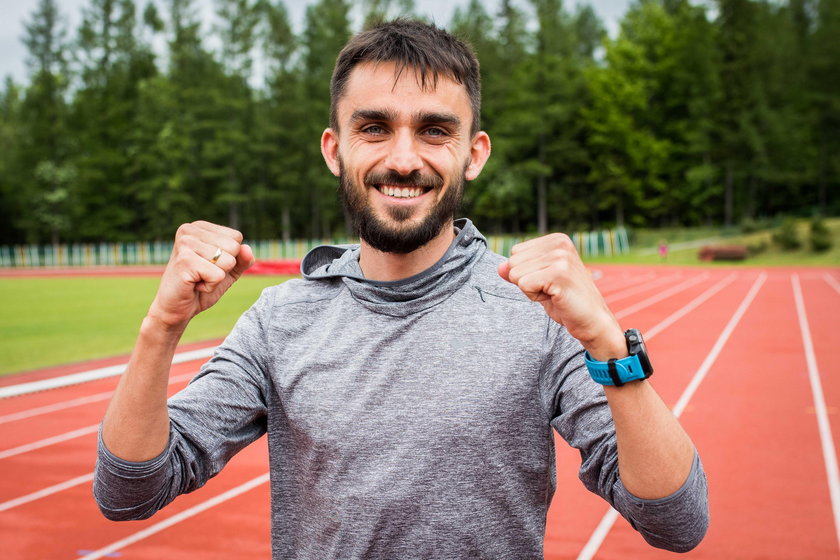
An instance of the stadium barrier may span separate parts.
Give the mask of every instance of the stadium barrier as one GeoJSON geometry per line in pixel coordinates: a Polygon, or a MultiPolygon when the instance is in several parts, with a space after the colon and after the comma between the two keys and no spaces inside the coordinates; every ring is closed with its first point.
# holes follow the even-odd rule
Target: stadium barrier
{"type": "MultiPolygon", "coordinates": [[[[159,242],[91,243],[47,245],[26,245],[0,246],[0,268],[29,267],[81,267],[139,265],[165,265],[172,250],[173,242],[159,242]]],[[[626,230],[619,229],[572,233],[571,237],[580,254],[584,257],[609,257],[629,252],[630,246],[626,230]]],[[[270,240],[248,241],[255,253],[257,260],[300,260],[310,249],[323,244],[346,244],[358,242],[352,239],[320,239],[316,240],[270,240]]],[[[533,237],[488,236],[488,244],[493,251],[508,256],[513,245],[533,237]]]]}

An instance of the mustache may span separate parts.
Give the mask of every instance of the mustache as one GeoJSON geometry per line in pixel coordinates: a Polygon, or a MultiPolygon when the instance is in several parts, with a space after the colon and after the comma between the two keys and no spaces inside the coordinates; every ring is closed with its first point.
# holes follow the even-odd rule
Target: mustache
{"type": "Polygon", "coordinates": [[[380,184],[384,184],[402,186],[412,186],[425,188],[438,189],[443,186],[443,180],[440,176],[421,174],[417,169],[408,174],[402,175],[394,171],[378,172],[372,172],[366,175],[364,179],[365,184],[369,186],[380,184]]]}

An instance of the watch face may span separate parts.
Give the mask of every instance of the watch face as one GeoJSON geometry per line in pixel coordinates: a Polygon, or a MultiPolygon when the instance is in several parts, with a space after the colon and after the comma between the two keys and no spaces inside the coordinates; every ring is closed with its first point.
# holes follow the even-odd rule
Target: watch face
{"type": "Polygon", "coordinates": [[[638,329],[630,329],[625,332],[629,355],[637,355],[642,366],[643,371],[646,375],[650,375],[653,371],[642,335],[638,329]]]}

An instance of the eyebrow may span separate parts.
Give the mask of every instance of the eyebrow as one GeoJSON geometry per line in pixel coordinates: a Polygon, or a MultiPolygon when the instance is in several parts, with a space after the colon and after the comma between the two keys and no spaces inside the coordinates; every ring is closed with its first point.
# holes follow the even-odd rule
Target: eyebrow
{"type": "MultiPolygon", "coordinates": [[[[350,118],[350,123],[356,123],[362,121],[377,121],[386,122],[398,120],[398,112],[388,109],[361,109],[353,112],[350,118]]],[[[456,114],[440,112],[418,112],[413,115],[413,121],[426,124],[448,124],[457,128],[461,128],[461,121],[456,114]]]]}

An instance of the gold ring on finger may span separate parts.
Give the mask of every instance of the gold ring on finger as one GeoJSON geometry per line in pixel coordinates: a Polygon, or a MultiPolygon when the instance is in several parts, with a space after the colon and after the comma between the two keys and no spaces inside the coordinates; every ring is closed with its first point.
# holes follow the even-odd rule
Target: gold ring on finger
{"type": "Polygon", "coordinates": [[[211,263],[216,264],[217,262],[220,258],[222,254],[222,249],[217,247],[216,251],[215,252],[211,258],[209,259],[211,263]]]}

